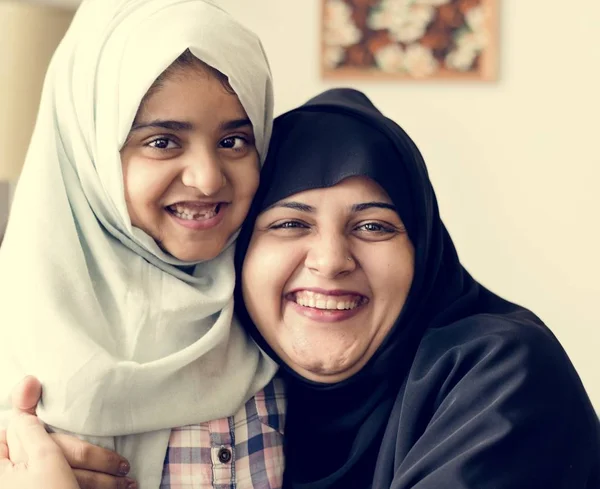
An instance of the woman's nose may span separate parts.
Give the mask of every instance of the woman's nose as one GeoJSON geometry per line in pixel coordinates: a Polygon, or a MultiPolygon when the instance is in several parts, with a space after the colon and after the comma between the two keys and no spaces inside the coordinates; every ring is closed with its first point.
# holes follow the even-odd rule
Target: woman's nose
{"type": "Polygon", "coordinates": [[[334,278],[337,276],[349,273],[356,268],[356,262],[348,244],[347,237],[340,233],[335,235],[314,237],[316,238],[310,242],[310,248],[306,256],[305,265],[311,271],[325,278],[334,278]]]}
{"type": "Polygon", "coordinates": [[[195,188],[200,191],[203,195],[210,196],[217,194],[226,184],[226,178],[223,172],[221,161],[216,153],[208,151],[200,151],[190,157],[182,173],[182,181],[185,186],[195,188]]]}

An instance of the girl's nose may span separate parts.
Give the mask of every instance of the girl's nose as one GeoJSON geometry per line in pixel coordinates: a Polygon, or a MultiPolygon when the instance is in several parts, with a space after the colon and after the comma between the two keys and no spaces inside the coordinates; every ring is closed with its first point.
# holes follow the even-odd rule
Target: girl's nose
{"type": "Polygon", "coordinates": [[[185,186],[197,188],[203,195],[210,196],[217,194],[225,185],[227,181],[222,169],[221,161],[214,152],[202,151],[201,153],[190,157],[190,164],[187,164],[182,173],[182,181],[185,186]]]}

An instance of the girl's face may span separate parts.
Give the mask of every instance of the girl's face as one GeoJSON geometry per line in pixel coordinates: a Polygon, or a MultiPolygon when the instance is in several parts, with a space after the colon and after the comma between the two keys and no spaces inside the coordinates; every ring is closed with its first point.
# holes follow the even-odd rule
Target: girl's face
{"type": "Polygon", "coordinates": [[[233,233],[237,231],[245,218],[258,185],[259,173],[259,158],[255,146],[252,126],[237,96],[227,91],[220,80],[200,68],[187,67],[174,70],[146,97],[139,110],[127,140],[121,151],[127,207],[132,224],[152,237],[166,252],[183,261],[197,261],[213,259],[220,253],[233,233]]]}
{"type": "Polygon", "coordinates": [[[375,182],[365,177],[351,177],[332,187],[305,191],[282,200],[263,212],[257,220],[243,267],[242,284],[244,299],[248,310],[260,333],[284,362],[303,377],[320,382],[338,382],[358,372],[374,354],[400,314],[412,283],[414,268],[414,249],[401,220],[386,192],[375,182]]]}

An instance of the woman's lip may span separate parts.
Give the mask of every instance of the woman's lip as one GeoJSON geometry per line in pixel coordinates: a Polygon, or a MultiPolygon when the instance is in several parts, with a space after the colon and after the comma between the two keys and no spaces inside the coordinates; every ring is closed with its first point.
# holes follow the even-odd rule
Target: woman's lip
{"type": "Polygon", "coordinates": [[[364,299],[366,297],[362,294],[358,292],[354,291],[337,289],[331,290],[324,289],[320,288],[297,288],[292,290],[285,294],[287,296],[291,296],[297,293],[306,291],[316,293],[321,295],[336,296],[345,296],[347,295],[360,297],[364,299]]]}
{"type": "Polygon", "coordinates": [[[228,204],[224,203],[220,203],[218,213],[213,217],[209,219],[199,221],[193,220],[182,219],[178,217],[171,212],[167,208],[166,213],[178,224],[188,229],[199,231],[202,230],[207,230],[215,227],[221,223],[224,218],[225,211],[229,208],[228,204]]]}
{"type": "Polygon", "coordinates": [[[327,310],[308,307],[299,305],[293,300],[286,299],[289,304],[296,313],[314,321],[324,323],[333,323],[348,320],[362,311],[364,307],[368,302],[365,302],[352,309],[342,310],[327,310]]]}

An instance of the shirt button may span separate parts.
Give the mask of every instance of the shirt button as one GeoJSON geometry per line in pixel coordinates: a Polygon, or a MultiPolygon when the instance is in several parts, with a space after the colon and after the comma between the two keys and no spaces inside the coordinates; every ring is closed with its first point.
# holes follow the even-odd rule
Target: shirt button
{"type": "Polygon", "coordinates": [[[218,453],[218,458],[220,462],[224,464],[230,462],[232,457],[232,455],[231,450],[225,447],[221,447],[218,453]]]}

